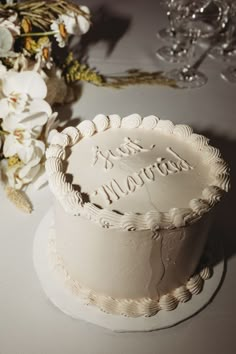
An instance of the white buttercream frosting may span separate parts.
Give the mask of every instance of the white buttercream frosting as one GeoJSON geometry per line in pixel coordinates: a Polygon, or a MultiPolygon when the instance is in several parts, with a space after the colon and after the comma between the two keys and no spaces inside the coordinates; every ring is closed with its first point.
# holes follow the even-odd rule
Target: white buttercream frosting
{"type": "Polygon", "coordinates": [[[191,293],[192,294],[196,295],[200,293],[202,289],[203,285],[203,277],[202,279],[201,274],[197,274],[190,278],[186,285],[186,287],[191,293]]]}
{"type": "Polygon", "coordinates": [[[204,136],[194,133],[191,136],[191,142],[198,151],[201,151],[207,144],[208,146],[209,140],[209,139],[204,136]]]}
{"type": "Polygon", "coordinates": [[[57,158],[52,157],[47,160],[45,164],[46,166],[46,168],[49,174],[52,175],[56,172],[58,172],[62,171],[63,167],[63,163],[62,159],[55,157],[57,158]]]}
{"type": "MultiPolygon", "coordinates": [[[[67,208],[67,212],[74,214],[75,210],[103,227],[130,230],[143,230],[152,228],[154,224],[161,228],[179,227],[193,222],[210,209],[221,197],[223,191],[228,191],[230,181],[227,166],[221,157],[219,150],[209,145],[207,138],[193,133],[191,128],[186,125],[175,125],[170,121],[160,119],[154,116],[148,116],[143,119],[137,114],[133,114],[122,119],[117,115],[106,116],[101,114],[94,118],[94,121],[82,121],[77,128],[67,128],[61,133],[55,135],[46,155],[48,160],[46,166],[50,185],[57,198],[60,199],[63,192],[63,204],[66,198],[65,194],[68,189],[68,199],[73,199],[73,207],[67,208]],[[66,146],[79,146],[84,139],[91,139],[91,145],[94,139],[94,145],[102,141],[103,137],[99,140],[100,134],[107,133],[106,138],[114,132],[117,137],[126,130],[128,135],[133,135],[128,142],[121,144],[117,151],[109,150],[99,152],[104,162],[111,164],[105,169],[109,169],[121,159],[120,166],[125,156],[124,152],[128,151],[127,155],[131,155],[139,159],[143,151],[151,151],[152,157],[160,151],[159,140],[162,151],[165,143],[163,139],[167,139],[166,151],[163,156],[157,158],[156,164],[148,165],[147,159],[147,166],[143,165],[132,174],[127,174],[127,179],[120,182],[115,178],[106,181],[94,192],[94,196],[99,195],[103,198],[114,198],[109,203],[119,200],[120,208],[114,204],[114,208],[108,208],[104,205],[97,206],[97,202],[85,201],[83,195],[70,188],[67,181],[66,170],[63,171],[63,162],[66,158],[66,146]],[[173,178],[167,180],[174,192],[181,196],[175,198],[176,203],[166,211],[161,205],[166,198],[158,195],[158,205],[151,212],[152,217],[150,217],[150,207],[146,213],[133,211],[133,207],[129,211],[123,210],[122,201],[135,194],[135,198],[140,194],[144,184],[150,188],[153,178],[159,178],[158,183],[163,183],[165,177],[173,174],[173,178]],[[178,192],[178,188],[174,190],[175,177],[178,186],[180,172],[190,188],[182,196],[178,192]],[[139,137],[141,131],[146,132],[145,142],[148,141],[148,132],[150,131],[150,146],[141,146],[138,151],[135,134],[139,137]],[[191,197],[191,189],[194,181],[201,172],[205,177],[199,185],[197,195],[191,197]],[[178,198],[182,199],[189,194],[190,198],[188,202],[178,203],[178,198]],[[176,152],[179,145],[181,154],[176,152]],[[77,200],[78,209],[74,204],[77,200]],[[175,147],[168,147],[168,144],[175,147]]],[[[95,181],[98,176],[98,172],[90,167],[90,171],[85,170],[78,161],[78,170],[90,174],[95,181]]],[[[87,150],[87,158],[93,153],[87,150]]],[[[90,193],[85,191],[86,195],[90,193]]]]}
{"type": "Polygon", "coordinates": [[[177,135],[183,138],[187,138],[191,136],[192,132],[192,128],[187,125],[179,124],[178,126],[177,124],[173,130],[173,134],[176,135],[177,135]]]}
{"type": "MultiPolygon", "coordinates": [[[[66,157],[66,155],[65,148],[59,145],[52,144],[46,151],[46,157],[47,159],[52,158],[57,158],[62,160],[63,161],[66,157]]],[[[51,169],[47,169],[47,170],[49,173],[53,173],[55,171],[51,169]]]]}
{"type": "Polygon", "coordinates": [[[205,267],[200,271],[200,275],[203,280],[207,280],[207,279],[211,278],[212,274],[212,269],[206,266],[207,267],[205,267]]]}
{"type": "Polygon", "coordinates": [[[120,116],[116,114],[111,114],[113,115],[109,115],[109,120],[110,128],[120,128],[121,124],[121,118],[120,116]]]}
{"type": "Polygon", "coordinates": [[[88,137],[92,136],[95,132],[96,131],[96,127],[94,123],[92,121],[86,120],[84,121],[83,121],[79,124],[78,129],[82,136],[83,137],[88,137]]]}
{"type": "Polygon", "coordinates": [[[157,126],[156,125],[156,130],[160,131],[167,134],[172,134],[174,129],[174,124],[169,120],[159,120],[157,126]]]}
{"type": "Polygon", "coordinates": [[[62,133],[62,134],[58,132],[55,132],[53,136],[52,141],[51,140],[52,145],[59,145],[63,147],[65,147],[69,145],[71,140],[69,135],[67,134],[62,133]]]}
{"type": "Polygon", "coordinates": [[[127,116],[122,119],[121,123],[121,127],[129,129],[133,129],[137,128],[141,125],[142,121],[142,119],[140,115],[138,114],[133,114],[128,116],[127,116]]]}
{"type": "Polygon", "coordinates": [[[168,311],[174,310],[178,305],[178,303],[183,303],[189,301],[191,297],[200,293],[203,287],[204,281],[210,278],[213,270],[207,266],[201,269],[200,273],[195,275],[188,280],[186,284],[179,286],[170,293],[161,296],[156,298],[151,298],[147,297],[138,299],[120,298],[116,298],[97,293],[83,285],[79,282],[71,277],[70,273],[66,268],[65,264],[61,256],[57,253],[55,233],[54,229],[50,229],[49,246],[49,253],[50,261],[54,270],[57,271],[64,280],[65,286],[82,299],[89,305],[95,305],[103,311],[113,314],[129,316],[129,317],[152,316],[161,310],[168,311]]]}
{"type": "Polygon", "coordinates": [[[195,272],[206,243],[211,209],[221,198],[230,185],[228,167],[220,155],[219,150],[209,145],[209,139],[194,133],[189,126],[181,124],[175,125],[170,121],[162,120],[153,115],[142,118],[138,113],[122,118],[116,114],[108,116],[100,114],[91,121],[83,121],[76,128],[70,127],[55,135],[47,152],[46,168],[50,187],[56,197],[55,216],[56,242],[52,243],[51,252],[55,257],[55,262],[70,289],[89,304],[94,304],[104,311],[129,316],[151,316],[161,310],[171,311],[181,302],[185,302],[201,291],[204,281],[210,277],[211,272],[207,266],[195,275],[195,272]]]}
{"type": "Polygon", "coordinates": [[[80,137],[79,130],[73,127],[68,127],[64,129],[62,133],[63,134],[67,135],[69,137],[70,141],[69,145],[74,146],[72,145],[76,144],[80,137]]]}
{"type": "Polygon", "coordinates": [[[192,296],[191,292],[186,288],[186,285],[183,285],[178,288],[176,288],[173,292],[174,297],[178,300],[177,301],[182,303],[186,302],[190,300],[192,296]]]}
{"type": "Polygon", "coordinates": [[[157,125],[159,120],[159,118],[153,115],[148,116],[144,117],[141,123],[140,127],[148,130],[150,129],[154,129],[157,125]]]}
{"type": "Polygon", "coordinates": [[[103,131],[107,129],[109,125],[109,121],[108,117],[102,114],[100,114],[96,116],[93,121],[96,127],[96,131],[98,132],[103,131]]]}

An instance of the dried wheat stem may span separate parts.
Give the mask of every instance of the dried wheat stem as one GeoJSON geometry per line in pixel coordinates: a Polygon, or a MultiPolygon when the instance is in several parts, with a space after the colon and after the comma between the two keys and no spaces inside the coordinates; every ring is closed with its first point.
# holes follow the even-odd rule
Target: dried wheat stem
{"type": "Polygon", "coordinates": [[[8,185],[5,189],[8,199],[18,208],[24,212],[29,214],[30,213],[33,211],[33,207],[32,204],[27,196],[24,191],[17,190],[9,186],[8,185]]]}

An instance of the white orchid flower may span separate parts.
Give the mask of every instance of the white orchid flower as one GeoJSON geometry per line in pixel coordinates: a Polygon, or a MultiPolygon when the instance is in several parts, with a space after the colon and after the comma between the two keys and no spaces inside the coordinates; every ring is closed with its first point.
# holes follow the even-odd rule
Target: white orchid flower
{"type": "Polygon", "coordinates": [[[12,57],[16,55],[17,54],[12,51],[11,50],[13,46],[14,41],[13,37],[11,33],[7,28],[3,27],[0,26],[0,56],[1,58],[8,57],[12,57]]]}
{"type": "Polygon", "coordinates": [[[5,65],[4,66],[0,60],[0,80],[2,80],[7,72],[7,69],[5,65]]]}
{"type": "MultiPolygon", "coordinates": [[[[35,188],[39,188],[46,183],[46,178],[43,164],[46,144],[43,141],[39,140],[42,130],[46,125],[49,118],[48,114],[44,112],[37,112],[37,113],[29,115],[25,113],[17,114],[11,113],[5,118],[2,124],[4,131],[9,133],[5,137],[3,148],[3,154],[7,161],[14,161],[5,167],[5,174],[8,180],[9,185],[14,188],[19,189],[30,183],[35,185],[35,188]]],[[[50,119],[55,119],[55,115],[51,114],[50,119]]]]}
{"type": "Polygon", "coordinates": [[[18,73],[14,72],[8,72],[4,77],[2,81],[2,92],[4,96],[0,101],[0,107],[1,117],[4,119],[10,112],[14,112],[19,113],[25,111],[33,113],[38,112],[46,112],[51,116],[51,108],[49,104],[44,100],[47,94],[47,87],[44,81],[39,74],[33,71],[27,71],[18,73]]]}
{"type": "Polygon", "coordinates": [[[45,151],[45,145],[43,141],[29,138],[24,140],[25,141],[19,142],[11,133],[5,140],[5,142],[3,148],[3,154],[8,158],[12,157],[17,155],[22,163],[26,165],[30,164],[32,166],[39,164],[45,151]]]}
{"type": "Polygon", "coordinates": [[[3,124],[3,129],[6,129],[11,132],[5,137],[3,148],[3,153],[8,163],[6,164],[4,169],[10,186],[17,189],[21,189],[25,185],[30,183],[37,178],[37,176],[41,170],[42,166],[41,166],[45,151],[45,145],[43,141],[35,139],[40,133],[47,119],[46,113],[40,113],[35,115],[35,117],[29,117],[21,122],[18,118],[18,124],[14,126],[16,118],[15,116],[14,122],[11,122],[11,118],[5,120],[3,124]]]}
{"type": "Polygon", "coordinates": [[[17,154],[22,162],[28,163],[32,156],[34,147],[32,144],[32,141],[38,138],[42,132],[43,127],[46,123],[48,119],[47,113],[43,112],[40,112],[29,115],[23,114],[10,114],[3,120],[2,127],[4,131],[8,133],[5,137],[5,140],[3,148],[3,153],[5,157],[10,157],[17,154]]]}
{"type": "Polygon", "coordinates": [[[57,112],[54,112],[49,118],[46,124],[45,129],[45,140],[49,145],[51,142],[51,138],[54,134],[55,131],[59,124],[59,121],[57,120],[58,114],[57,112]]]}
{"type": "Polygon", "coordinates": [[[39,174],[41,167],[42,166],[38,165],[32,167],[28,165],[26,166],[22,165],[22,166],[18,165],[14,165],[6,170],[5,173],[7,177],[9,186],[15,189],[21,190],[19,189],[21,189],[25,186],[31,183],[36,179],[38,174],[39,174]]]}
{"type": "Polygon", "coordinates": [[[0,18],[0,27],[2,27],[8,29],[14,37],[15,36],[20,35],[20,27],[18,19],[18,16],[16,12],[12,12],[10,16],[7,18],[0,18]]]}
{"type": "Polygon", "coordinates": [[[42,165],[41,160],[44,155],[45,151],[45,146],[43,142],[38,140],[32,140],[33,153],[30,159],[26,164],[21,161],[12,165],[13,166],[5,164],[5,175],[7,176],[8,182],[10,186],[16,189],[22,189],[26,185],[36,180],[40,176],[41,178],[42,170],[42,165]]]}
{"type": "Polygon", "coordinates": [[[8,78],[7,76],[3,87],[3,91],[6,96],[10,94],[14,91],[16,92],[28,94],[31,98],[40,99],[38,98],[43,99],[45,98],[47,93],[47,89],[45,84],[44,81],[39,74],[31,71],[25,71],[20,73],[14,72],[9,72],[8,78]]]}
{"type": "Polygon", "coordinates": [[[29,56],[29,54],[24,48],[22,53],[15,53],[17,54],[15,58],[13,59],[15,59],[13,64],[13,68],[12,68],[15,72],[19,72],[26,71],[31,69],[30,66],[32,66],[31,63],[29,56]]]}
{"type": "MultiPolygon", "coordinates": [[[[87,18],[81,15],[78,15],[73,12],[69,12],[68,14],[64,14],[60,17],[63,21],[65,25],[66,30],[68,34],[79,35],[85,34],[89,29],[90,27],[90,23],[87,18]]],[[[88,7],[84,6],[80,6],[80,8],[89,18],[90,12],[90,11],[88,7]]]]}
{"type": "Polygon", "coordinates": [[[0,60],[0,100],[2,97],[2,81],[7,72],[7,69],[5,65],[4,66],[0,60]]]}

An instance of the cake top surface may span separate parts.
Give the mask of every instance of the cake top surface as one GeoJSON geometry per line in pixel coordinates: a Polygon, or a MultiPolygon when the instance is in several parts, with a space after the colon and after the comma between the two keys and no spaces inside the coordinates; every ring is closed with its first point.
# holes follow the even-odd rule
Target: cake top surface
{"type": "Polygon", "coordinates": [[[122,119],[117,115],[106,116],[101,114],[95,117],[93,121],[82,121],[77,128],[67,128],[61,133],[55,134],[47,154],[46,168],[49,178],[49,183],[55,195],[61,202],[66,211],[75,215],[81,214],[105,227],[114,228],[123,228],[127,230],[179,227],[197,220],[219,200],[223,191],[227,191],[229,187],[229,176],[227,166],[220,156],[219,150],[209,145],[207,138],[193,133],[191,128],[186,125],[174,125],[171,121],[159,119],[155,116],[149,116],[142,119],[138,114],[133,114],[122,119]]]}

